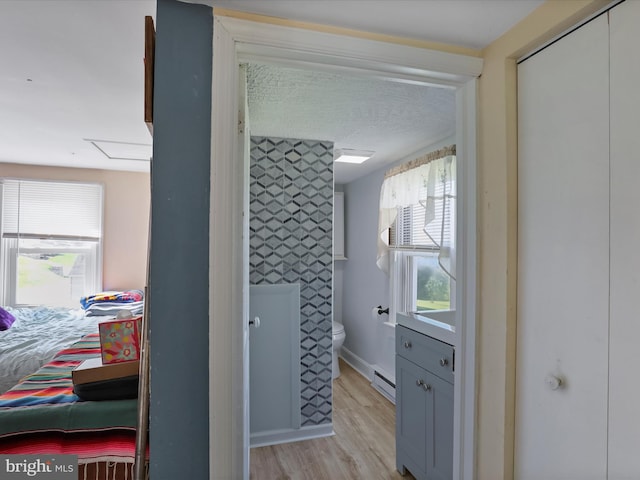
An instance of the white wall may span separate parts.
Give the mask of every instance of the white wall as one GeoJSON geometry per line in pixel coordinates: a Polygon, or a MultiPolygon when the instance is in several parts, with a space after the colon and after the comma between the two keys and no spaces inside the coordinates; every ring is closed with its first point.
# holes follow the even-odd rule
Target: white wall
{"type": "Polygon", "coordinates": [[[343,262],[343,279],[342,318],[346,335],[344,347],[368,363],[373,365],[376,360],[377,330],[372,323],[370,312],[373,306],[382,305],[386,307],[388,303],[389,281],[388,276],[376,267],[378,214],[380,188],[384,178],[384,169],[372,173],[345,186],[345,256],[349,259],[343,262]]]}
{"type": "MultiPolygon", "coordinates": [[[[333,277],[333,321],[339,323],[343,323],[343,278],[345,264],[345,260],[335,261],[334,259],[333,266],[334,264],[333,277]]],[[[344,185],[338,184],[334,185],[334,192],[344,192],[344,185]]]]}

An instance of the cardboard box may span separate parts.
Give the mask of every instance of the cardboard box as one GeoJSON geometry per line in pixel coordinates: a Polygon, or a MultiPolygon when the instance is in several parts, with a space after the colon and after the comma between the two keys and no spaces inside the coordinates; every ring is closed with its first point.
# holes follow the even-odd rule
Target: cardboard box
{"type": "Polygon", "coordinates": [[[130,319],[125,319],[103,322],[98,325],[99,329],[102,360],[102,364],[107,364],[132,361],[140,359],[140,338],[141,324],[142,316],[130,319]]]}
{"type": "Polygon", "coordinates": [[[115,363],[103,365],[101,357],[96,357],[85,360],[72,371],[72,380],[74,385],[80,385],[95,382],[115,379],[139,375],[139,361],[132,361],[115,363]]]}

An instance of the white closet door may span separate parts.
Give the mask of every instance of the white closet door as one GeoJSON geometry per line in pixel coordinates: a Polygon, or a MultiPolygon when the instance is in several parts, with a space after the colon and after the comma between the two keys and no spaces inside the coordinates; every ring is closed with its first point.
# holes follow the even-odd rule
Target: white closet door
{"type": "Polygon", "coordinates": [[[638,451],[640,444],[640,122],[640,61],[637,53],[640,43],[640,2],[632,1],[617,6],[610,12],[611,118],[611,271],[609,402],[609,479],[622,480],[640,478],[640,455],[638,451]]]}
{"type": "Polygon", "coordinates": [[[607,472],[607,409],[609,286],[609,44],[607,16],[604,14],[519,65],[518,72],[519,132],[518,293],[515,476],[518,480],[605,479],[607,472]],[[555,391],[547,382],[555,377],[562,378],[563,385],[555,391]]]}

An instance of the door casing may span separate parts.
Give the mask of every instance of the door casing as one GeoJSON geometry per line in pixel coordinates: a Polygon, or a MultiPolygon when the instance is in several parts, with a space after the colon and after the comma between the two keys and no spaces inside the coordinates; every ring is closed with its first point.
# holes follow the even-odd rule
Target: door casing
{"type": "Polygon", "coordinates": [[[210,478],[249,478],[249,468],[247,399],[248,377],[246,370],[248,347],[248,171],[238,140],[238,66],[241,62],[270,63],[279,65],[338,73],[355,73],[373,78],[456,89],[456,137],[458,165],[458,191],[461,208],[457,228],[462,234],[458,244],[458,260],[463,266],[457,302],[456,346],[457,350],[456,375],[454,387],[454,478],[472,480],[475,463],[475,433],[476,389],[475,366],[476,332],[476,103],[477,78],[481,72],[483,62],[480,58],[280,25],[262,23],[214,15],[212,112],[210,243],[210,478]]]}

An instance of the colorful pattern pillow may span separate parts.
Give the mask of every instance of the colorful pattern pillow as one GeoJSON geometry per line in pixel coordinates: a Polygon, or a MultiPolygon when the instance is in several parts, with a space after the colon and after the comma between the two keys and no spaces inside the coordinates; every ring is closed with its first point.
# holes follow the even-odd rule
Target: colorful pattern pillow
{"type": "Polygon", "coordinates": [[[0,308],[0,331],[4,331],[9,329],[15,321],[15,317],[10,313],[1,307],[0,308]]]}

